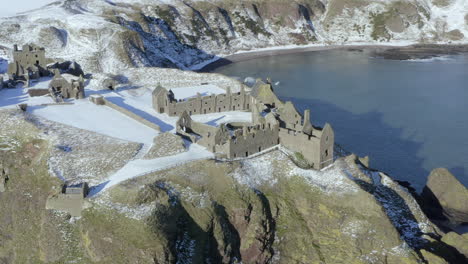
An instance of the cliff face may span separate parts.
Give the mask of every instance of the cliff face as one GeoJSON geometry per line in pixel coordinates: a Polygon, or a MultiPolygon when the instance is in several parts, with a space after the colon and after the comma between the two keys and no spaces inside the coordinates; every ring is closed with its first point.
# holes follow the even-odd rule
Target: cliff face
{"type": "Polygon", "coordinates": [[[144,0],[124,1],[62,0],[40,9],[16,17],[0,19],[0,45],[10,48],[12,44],[33,42],[46,47],[52,57],[78,61],[88,71],[111,72],[133,66],[149,66],[187,68],[195,68],[213,59],[215,55],[227,55],[238,51],[286,45],[363,43],[368,44],[407,43],[413,42],[426,43],[466,43],[468,32],[467,2],[463,0],[404,0],[400,1],[336,0],[308,0],[288,1],[278,0],[232,1],[228,0],[194,1],[148,1],[144,0]]]}
{"type": "MultiPolygon", "coordinates": [[[[0,111],[0,116],[7,126],[0,127],[1,144],[0,159],[9,174],[5,192],[0,193],[0,260],[5,263],[407,263],[444,259],[457,263],[463,256],[441,240],[442,233],[428,220],[410,194],[384,174],[368,170],[357,164],[354,156],[338,159],[333,166],[321,172],[300,169],[283,153],[275,151],[253,159],[228,163],[221,163],[207,160],[189,163],[127,181],[87,200],[87,205],[80,218],[71,218],[62,213],[44,209],[47,195],[60,189],[60,181],[48,173],[54,167],[49,161],[56,159],[54,134],[71,129],[52,123],[44,127],[31,116],[17,111],[0,111]]],[[[111,150],[106,154],[109,159],[119,158],[122,153],[132,152],[132,148],[116,152],[111,150]]],[[[69,142],[82,142],[80,137],[69,137],[69,142]]],[[[98,135],[82,135],[90,140],[98,135]]]]}

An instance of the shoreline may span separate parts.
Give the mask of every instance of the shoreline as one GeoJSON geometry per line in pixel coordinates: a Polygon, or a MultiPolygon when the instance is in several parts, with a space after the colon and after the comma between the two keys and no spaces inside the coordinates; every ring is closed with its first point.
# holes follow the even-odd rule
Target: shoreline
{"type": "Polygon", "coordinates": [[[393,48],[403,48],[412,46],[415,43],[406,43],[402,44],[388,44],[384,45],[366,44],[334,45],[317,45],[301,47],[302,46],[282,46],[246,51],[242,51],[228,55],[220,55],[220,57],[197,70],[197,72],[211,72],[217,68],[238,62],[250,60],[263,57],[282,55],[293,54],[317,51],[336,50],[354,49],[359,50],[385,50],[393,48]]]}
{"type": "Polygon", "coordinates": [[[317,51],[336,50],[354,50],[358,51],[367,50],[373,51],[377,53],[385,59],[402,60],[417,59],[421,59],[445,55],[450,55],[460,53],[468,53],[468,44],[422,44],[416,43],[405,42],[401,43],[388,43],[380,45],[374,44],[361,44],[357,43],[346,45],[320,45],[298,46],[293,45],[289,46],[282,46],[245,51],[241,51],[227,55],[220,55],[209,61],[204,65],[193,71],[209,73],[220,67],[233,63],[250,60],[263,57],[301,53],[317,51]]]}

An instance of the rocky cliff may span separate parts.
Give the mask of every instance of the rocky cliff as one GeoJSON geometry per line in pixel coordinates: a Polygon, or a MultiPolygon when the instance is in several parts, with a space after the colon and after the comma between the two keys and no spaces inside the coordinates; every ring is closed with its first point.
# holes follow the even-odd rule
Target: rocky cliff
{"type": "MultiPolygon", "coordinates": [[[[330,167],[320,172],[300,169],[282,152],[276,151],[251,159],[227,163],[206,160],[189,163],[124,182],[96,196],[88,198],[81,217],[71,218],[63,213],[45,209],[46,195],[60,189],[61,182],[48,171],[57,166],[49,163],[58,159],[57,135],[66,135],[71,128],[35,117],[15,110],[0,111],[4,126],[0,126],[0,159],[8,174],[4,192],[0,192],[0,263],[399,263],[463,263],[465,256],[453,247],[458,245],[453,235],[447,236],[429,221],[409,192],[386,175],[363,167],[354,156],[339,159],[330,167]]],[[[92,148],[75,149],[75,143],[82,144],[83,139],[105,141],[108,147],[99,152],[107,159],[96,158],[103,173],[111,169],[105,162],[125,160],[134,150],[133,144],[104,138],[100,135],[81,132],[81,136],[66,137],[62,139],[74,149],[69,153],[94,154],[92,148]]],[[[95,170],[90,163],[80,174],[95,170]]]]}
{"type": "Polygon", "coordinates": [[[232,1],[228,0],[186,1],[112,0],[105,1],[83,0],[61,0],[38,10],[31,11],[15,17],[0,19],[0,45],[11,48],[13,44],[33,42],[46,47],[51,57],[78,61],[88,71],[111,72],[133,66],[149,66],[186,68],[197,68],[221,55],[231,54],[239,51],[288,45],[369,44],[408,43],[465,43],[468,36],[467,2],[463,0],[403,0],[399,1],[341,0],[299,0],[295,1],[271,0],[232,1]]]}

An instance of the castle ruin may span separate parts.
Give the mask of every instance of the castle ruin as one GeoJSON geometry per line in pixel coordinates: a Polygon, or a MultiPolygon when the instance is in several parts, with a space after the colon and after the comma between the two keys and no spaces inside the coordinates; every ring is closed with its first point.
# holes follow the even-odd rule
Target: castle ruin
{"type": "Polygon", "coordinates": [[[8,168],[4,168],[2,164],[0,162],[0,192],[4,192],[6,189],[6,184],[9,179],[8,173],[9,175],[8,168]]]}
{"type": "Polygon", "coordinates": [[[275,146],[280,145],[295,153],[300,153],[311,168],[320,169],[333,163],[334,139],[334,133],[332,128],[328,123],[322,128],[314,127],[310,121],[310,110],[306,110],[303,115],[299,114],[292,102],[281,102],[274,93],[270,83],[269,84],[258,79],[251,92],[247,93],[243,89],[238,93],[233,95],[228,89],[226,95],[208,96],[195,98],[184,101],[175,101],[173,93],[159,86],[153,94],[153,106],[161,113],[165,113],[171,116],[180,115],[176,125],[177,134],[191,141],[205,147],[219,158],[230,159],[244,158],[266,150],[275,146]],[[248,111],[252,113],[252,123],[234,124],[222,124],[217,127],[193,121],[191,115],[202,113],[221,112],[219,101],[226,105],[226,111],[248,111]],[[234,106],[245,106],[236,109],[234,106]],[[205,101],[208,108],[204,107],[205,101]]]}
{"type": "Polygon", "coordinates": [[[220,112],[249,110],[252,104],[250,94],[249,96],[242,87],[239,93],[232,93],[228,87],[226,94],[202,96],[198,93],[196,97],[183,100],[179,100],[175,99],[174,94],[171,90],[167,90],[159,85],[153,92],[153,108],[159,113],[165,113],[171,116],[180,116],[185,110],[189,115],[196,114],[204,114],[220,112]]]}
{"type": "Polygon", "coordinates": [[[17,45],[14,45],[13,54],[13,62],[9,63],[7,72],[10,80],[16,81],[20,81],[24,82],[25,86],[29,86],[29,79],[36,79],[43,76],[47,76],[50,74],[47,68],[48,60],[45,55],[45,49],[34,45],[23,45],[22,50],[19,50],[17,45]]]}
{"type": "Polygon", "coordinates": [[[49,84],[49,91],[51,96],[57,101],[61,101],[65,98],[69,98],[82,99],[85,97],[84,85],[84,81],[81,75],[78,80],[72,79],[74,78],[69,78],[69,75],[61,75],[59,70],[55,68],[54,76],[53,80],[49,84]]]}
{"type": "Polygon", "coordinates": [[[78,184],[69,186],[65,184],[62,188],[61,192],[57,194],[48,197],[46,204],[46,209],[62,211],[66,212],[75,217],[81,216],[82,211],[85,197],[89,194],[89,188],[87,183],[80,183],[78,184]]]}

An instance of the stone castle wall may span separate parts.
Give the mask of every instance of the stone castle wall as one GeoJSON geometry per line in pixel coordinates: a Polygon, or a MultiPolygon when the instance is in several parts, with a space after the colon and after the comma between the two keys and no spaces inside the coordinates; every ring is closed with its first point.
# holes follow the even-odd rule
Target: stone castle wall
{"type": "Polygon", "coordinates": [[[81,215],[84,199],[83,195],[77,194],[66,194],[62,193],[55,196],[49,197],[46,202],[46,209],[58,210],[68,212],[72,216],[76,217],[81,215]]]}
{"type": "Polygon", "coordinates": [[[153,98],[153,108],[160,113],[165,113],[171,116],[180,116],[185,110],[189,115],[198,114],[204,114],[229,111],[242,111],[251,110],[252,102],[251,96],[242,91],[237,93],[231,93],[229,92],[225,94],[204,96],[199,96],[185,100],[176,101],[170,98],[167,93],[158,94],[159,98],[153,98]]]}
{"type": "Polygon", "coordinates": [[[143,124],[157,131],[161,131],[159,126],[154,123],[149,121],[138,115],[123,107],[117,105],[104,98],[103,97],[104,104],[109,107],[143,124]]]}
{"type": "Polygon", "coordinates": [[[262,124],[254,127],[248,128],[244,128],[244,131],[242,135],[239,135],[234,138],[229,140],[225,148],[227,151],[227,158],[232,159],[244,157],[248,157],[254,154],[265,150],[278,144],[279,144],[279,131],[278,126],[268,126],[268,124],[262,124]]]}
{"type": "Polygon", "coordinates": [[[38,65],[44,66],[48,63],[47,62],[45,54],[45,50],[44,48],[40,48],[36,46],[24,45],[22,50],[18,50],[16,46],[13,52],[13,56],[14,60],[15,61],[19,62],[19,64],[26,68],[27,66],[38,65]]]}
{"type": "Polygon", "coordinates": [[[327,166],[333,162],[333,156],[334,136],[333,131],[329,125],[327,124],[322,131],[314,131],[313,135],[308,135],[301,132],[285,128],[280,128],[279,131],[280,144],[289,149],[295,152],[299,152],[314,169],[321,169],[327,166]]]}
{"type": "Polygon", "coordinates": [[[277,145],[281,145],[296,153],[300,153],[307,162],[315,169],[321,169],[333,163],[334,147],[334,133],[330,125],[326,124],[323,129],[315,128],[310,121],[310,111],[306,110],[303,116],[299,113],[292,102],[282,103],[275,95],[270,85],[258,81],[249,94],[242,91],[232,95],[228,89],[227,94],[207,96],[198,96],[185,101],[176,101],[172,92],[158,86],[153,93],[153,107],[162,113],[167,113],[171,116],[180,115],[177,125],[177,132],[192,141],[206,147],[220,158],[234,159],[248,157],[277,145]],[[193,121],[190,116],[194,114],[203,114],[236,110],[247,110],[252,112],[254,125],[233,131],[229,131],[223,126],[217,128],[193,121]],[[259,111],[259,106],[266,110],[259,111]]]}
{"type": "Polygon", "coordinates": [[[10,79],[25,78],[27,83],[30,78],[35,79],[48,74],[47,67],[47,59],[45,55],[45,49],[34,45],[24,45],[22,50],[17,49],[19,48],[15,44],[13,52],[13,62],[8,65],[8,74],[10,79]]]}

